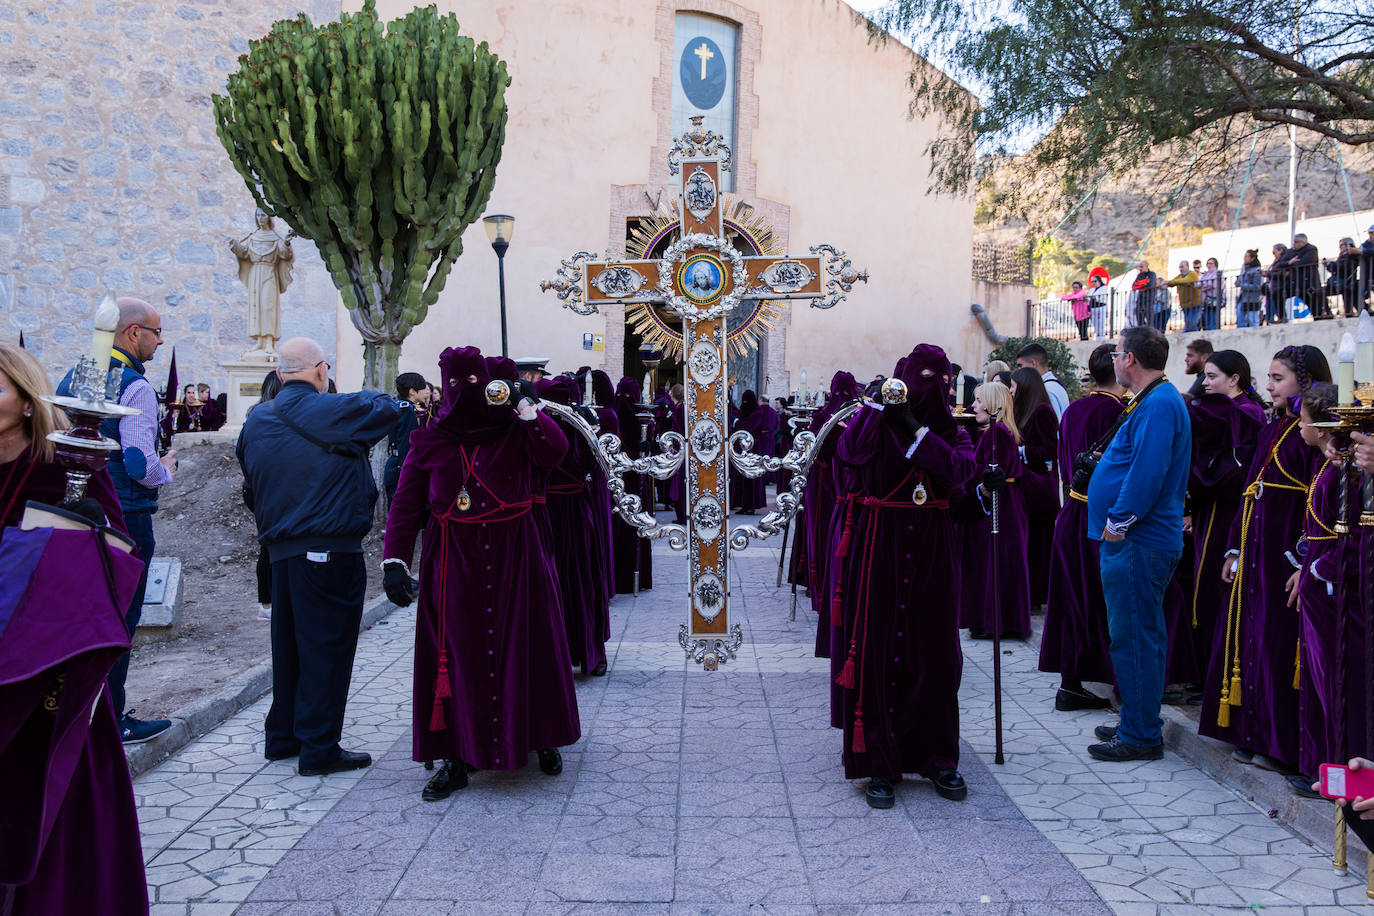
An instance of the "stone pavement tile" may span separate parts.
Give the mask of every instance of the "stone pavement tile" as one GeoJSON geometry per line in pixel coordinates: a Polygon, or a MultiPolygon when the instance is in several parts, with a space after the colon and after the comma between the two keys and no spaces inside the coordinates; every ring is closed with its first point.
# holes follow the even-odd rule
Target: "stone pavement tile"
{"type": "Polygon", "coordinates": [[[577,775],[578,783],[637,783],[648,784],[665,783],[676,784],[680,776],[680,755],[677,750],[643,752],[608,750],[598,748],[585,754],[577,775]]]}
{"type": "Polygon", "coordinates": [[[676,819],[671,817],[626,817],[567,815],[561,819],[553,836],[551,852],[561,854],[619,855],[627,856],[673,856],[676,843],[676,819]]]}
{"type": "Polygon", "coordinates": [[[234,916],[376,916],[384,902],[380,899],[360,899],[354,898],[337,901],[317,902],[288,902],[282,901],[260,902],[248,902],[234,911],[234,916]]]}
{"type": "Polygon", "coordinates": [[[677,848],[677,894],[679,899],[704,902],[745,903],[811,903],[811,893],[795,826],[788,817],[683,816],[679,824],[677,848]]]}
{"type": "Polygon", "coordinates": [[[494,901],[516,902],[543,899],[538,890],[538,883],[545,859],[544,853],[484,856],[479,859],[465,855],[455,856],[439,847],[420,852],[405,871],[392,893],[391,900],[443,900],[468,902],[469,906],[494,901]]]}
{"type": "Polygon", "coordinates": [[[595,731],[585,734],[581,743],[586,753],[610,749],[632,752],[679,751],[682,741],[681,729],[677,726],[637,727],[619,727],[603,726],[598,722],[595,731]]]}
{"type": "Polygon", "coordinates": [[[731,783],[709,779],[697,781],[683,781],[680,787],[681,793],[679,813],[684,818],[695,817],[769,818],[788,815],[788,795],[782,783],[751,783],[741,782],[731,783]]]}
{"type": "Polygon", "coordinates": [[[566,802],[565,813],[571,815],[652,816],[675,816],[678,808],[678,796],[677,787],[672,785],[645,785],[577,782],[566,802]]]}
{"type": "Polygon", "coordinates": [[[671,916],[816,916],[818,908],[810,904],[740,903],[700,902],[679,902],[674,903],[670,910],[671,916]]]}
{"type": "Polygon", "coordinates": [[[417,850],[387,846],[362,850],[341,850],[301,849],[288,852],[270,875],[259,883],[250,897],[250,901],[310,901],[387,900],[417,850]]]}
{"type": "Polygon", "coordinates": [[[670,903],[674,896],[674,860],[672,855],[659,856],[571,853],[554,850],[548,855],[538,884],[546,899],[565,901],[648,903],[670,903]]]}

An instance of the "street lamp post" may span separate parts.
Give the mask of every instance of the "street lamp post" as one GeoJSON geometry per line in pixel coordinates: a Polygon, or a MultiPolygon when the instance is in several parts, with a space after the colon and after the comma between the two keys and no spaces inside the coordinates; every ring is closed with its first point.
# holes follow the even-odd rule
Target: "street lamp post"
{"type": "Polygon", "coordinates": [[[515,217],[503,214],[494,214],[483,218],[485,230],[498,259],[499,291],[501,330],[501,353],[503,357],[509,357],[504,276],[504,257],[513,236],[515,217]]]}

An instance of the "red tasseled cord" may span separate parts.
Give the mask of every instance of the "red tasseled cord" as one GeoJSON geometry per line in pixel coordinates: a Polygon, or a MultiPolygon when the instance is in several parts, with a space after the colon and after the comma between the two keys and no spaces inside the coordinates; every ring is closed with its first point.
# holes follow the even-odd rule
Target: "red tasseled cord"
{"type": "Polygon", "coordinates": [[[431,717],[429,724],[429,731],[441,731],[446,729],[446,722],[443,709],[443,700],[436,696],[433,702],[431,717]]]}
{"type": "Polygon", "coordinates": [[[854,689],[856,684],[855,677],[855,665],[856,643],[852,639],[848,655],[840,673],[834,681],[837,685],[845,689],[854,689]]]}
{"type": "Polygon", "coordinates": [[[851,497],[847,507],[843,533],[835,553],[836,557],[843,558],[848,556],[852,539],[855,506],[855,502],[851,497]]]}
{"type": "Polygon", "coordinates": [[[438,670],[435,683],[435,697],[440,699],[452,697],[451,683],[447,661],[446,648],[441,651],[438,670]]]}
{"type": "Polygon", "coordinates": [[[855,753],[866,753],[866,748],[865,733],[862,712],[862,703],[860,702],[855,708],[852,737],[852,751],[855,753]]]}

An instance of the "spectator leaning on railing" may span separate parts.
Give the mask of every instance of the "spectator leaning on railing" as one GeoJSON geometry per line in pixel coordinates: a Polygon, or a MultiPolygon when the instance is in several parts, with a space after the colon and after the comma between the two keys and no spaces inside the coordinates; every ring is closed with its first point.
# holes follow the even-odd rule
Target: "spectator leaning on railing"
{"type": "Polygon", "coordinates": [[[1358,268],[1360,251],[1356,246],[1352,238],[1346,237],[1339,240],[1339,254],[1335,260],[1327,260],[1323,262],[1330,276],[1323,291],[1324,296],[1338,295],[1342,296],[1343,312],[1345,317],[1355,317],[1359,310],[1359,272],[1358,268]]]}
{"type": "MultiPolygon", "coordinates": [[[[1178,303],[1183,312],[1186,332],[1198,331],[1201,327],[1201,311],[1200,292],[1198,288],[1199,276],[1189,265],[1188,261],[1184,260],[1179,262],[1179,274],[1167,282],[1170,288],[1177,288],[1178,303]]],[[[1159,328],[1162,332],[1167,326],[1159,328]]]]}
{"type": "Polygon", "coordinates": [[[1286,319],[1286,301],[1290,293],[1290,271],[1285,262],[1288,247],[1280,243],[1272,246],[1272,252],[1274,259],[1264,273],[1266,282],[1264,290],[1266,301],[1266,319],[1269,324],[1284,323],[1286,319]]]}
{"type": "Polygon", "coordinates": [[[1152,322],[1154,311],[1154,295],[1156,276],[1149,268],[1148,262],[1142,259],[1136,263],[1137,275],[1133,281],[1128,299],[1128,314],[1131,325],[1148,325],[1152,322]]]}
{"type": "Polygon", "coordinates": [[[1260,327],[1260,313],[1263,295],[1264,280],[1257,249],[1247,249],[1244,254],[1241,271],[1235,282],[1239,292],[1237,302],[1237,327],[1260,327]]]}
{"type": "Polygon", "coordinates": [[[1217,258],[1211,257],[1206,260],[1206,270],[1200,273],[1197,286],[1202,298],[1202,330],[1218,330],[1220,326],[1220,314],[1224,296],[1222,275],[1217,258]]]}

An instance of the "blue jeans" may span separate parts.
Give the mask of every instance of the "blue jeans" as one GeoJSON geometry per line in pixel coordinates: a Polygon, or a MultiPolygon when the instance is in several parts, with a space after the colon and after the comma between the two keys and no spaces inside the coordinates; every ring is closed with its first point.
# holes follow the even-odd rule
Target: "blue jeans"
{"type": "MultiPolygon", "coordinates": [[[[133,512],[124,514],[125,524],[143,562],[143,571],[136,591],[126,614],[126,627],[131,641],[141,617],[148,574],[148,567],[154,554],[155,542],[151,512],[133,512]]],[[[114,664],[107,678],[117,721],[125,714],[125,685],[130,659],[129,653],[124,653],[114,664]]]]}
{"type": "Polygon", "coordinates": [[[1172,308],[1162,308],[1155,311],[1153,315],[1152,326],[1162,333],[1166,333],[1168,329],[1168,325],[1172,312],[1172,308]]]}
{"type": "Polygon", "coordinates": [[[1243,328],[1248,327],[1257,327],[1261,326],[1261,314],[1258,306],[1252,309],[1242,305],[1238,313],[1237,327],[1243,328]]]}
{"type": "Polygon", "coordinates": [[[1139,545],[1129,537],[1119,542],[1102,541],[1100,548],[1100,568],[1111,641],[1110,651],[1121,700],[1121,717],[1117,735],[1125,743],[1136,746],[1154,746],[1162,743],[1162,723],[1160,712],[1165,676],[1167,633],[1162,598],[1180,557],[1180,550],[1158,550],[1139,545]]]}
{"type": "Polygon", "coordinates": [[[1201,330],[1201,320],[1202,310],[1200,306],[1183,308],[1185,324],[1184,332],[1191,332],[1201,330]]]}

